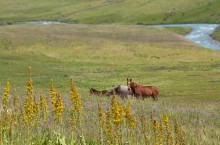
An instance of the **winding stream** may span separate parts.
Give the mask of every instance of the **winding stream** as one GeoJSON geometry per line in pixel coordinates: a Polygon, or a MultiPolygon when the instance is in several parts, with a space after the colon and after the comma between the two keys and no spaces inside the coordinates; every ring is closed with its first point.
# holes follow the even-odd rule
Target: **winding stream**
{"type": "Polygon", "coordinates": [[[188,34],[184,36],[185,38],[198,44],[206,48],[217,50],[220,50],[220,43],[212,39],[210,36],[219,25],[217,24],[169,24],[167,25],[155,25],[157,26],[174,27],[191,27],[192,29],[192,31],[188,34]]]}
{"type": "MultiPolygon", "coordinates": [[[[217,50],[220,50],[220,43],[212,39],[210,36],[218,26],[220,26],[219,24],[167,24],[163,25],[155,25],[153,26],[168,27],[191,27],[192,29],[192,31],[188,34],[184,36],[185,38],[198,44],[206,48],[217,50]]],[[[66,23],[55,21],[48,21],[44,20],[46,21],[39,21],[23,22],[26,24],[42,24],[46,25],[61,24],[68,24],[66,23]]]]}

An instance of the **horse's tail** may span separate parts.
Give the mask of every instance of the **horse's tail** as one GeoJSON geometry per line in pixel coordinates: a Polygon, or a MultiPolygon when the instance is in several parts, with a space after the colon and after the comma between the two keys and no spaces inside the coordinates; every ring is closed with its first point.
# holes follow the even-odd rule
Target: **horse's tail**
{"type": "Polygon", "coordinates": [[[152,87],[152,92],[155,100],[158,100],[159,90],[159,88],[155,86],[152,87]]]}

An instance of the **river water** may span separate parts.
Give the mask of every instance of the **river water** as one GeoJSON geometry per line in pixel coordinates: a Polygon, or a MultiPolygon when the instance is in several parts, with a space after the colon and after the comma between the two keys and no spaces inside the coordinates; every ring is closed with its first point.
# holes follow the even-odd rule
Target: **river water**
{"type": "MultiPolygon", "coordinates": [[[[220,26],[219,24],[167,24],[163,25],[155,25],[153,26],[168,27],[191,27],[192,29],[192,31],[188,34],[184,36],[185,38],[198,44],[202,46],[203,47],[216,50],[220,50],[220,43],[214,40],[210,36],[215,30],[218,26],[220,26]]],[[[47,25],[58,24],[68,24],[66,23],[54,21],[48,21],[44,20],[46,21],[38,21],[24,22],[27,24],[43,24],[47,25]]]]}
{"type": "Polygon", "coordinates": [[[215,30],[219,25],[217,24],[170,24],[166,25],[157,25],[155,26],[170,27],[191,27],[192,29],[192,31],[188,34],[184,36],[185,38],[198,44],[206,48],[217,50],[220,50],[220,43],[214,40],[210,36],[215,30]]]}

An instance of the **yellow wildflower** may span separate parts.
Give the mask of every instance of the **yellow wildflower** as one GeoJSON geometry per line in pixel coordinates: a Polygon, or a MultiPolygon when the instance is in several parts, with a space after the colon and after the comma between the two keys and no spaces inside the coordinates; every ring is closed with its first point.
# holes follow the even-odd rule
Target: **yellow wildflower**
{"type": "Polygon", "coordinates": [[[43,118],[44,123],[46,123],[47,119],[47,114],[46,116],[48,107],[46,100],[45,101],[45,96],[41,94],[40,97],[40,108],[41,114],[43,118]]]}
{"type": "Polygon", "coordinates": [[[58,120],[60,120],[62,115],[63,109],[64,107],[62,102],[60,93],[57,93],[57,96],[54,104],[54,108],[53,111],[55,115],[56,115],[58,120]]]}
{"type": "Polygon", "coordinates": [[[50,96],[52,104],[53,106],[55,103],[56,97],[56,93],[57,93],[54,87],[54,83],[52,79],[51,78],[50,85],[50,96]]]}

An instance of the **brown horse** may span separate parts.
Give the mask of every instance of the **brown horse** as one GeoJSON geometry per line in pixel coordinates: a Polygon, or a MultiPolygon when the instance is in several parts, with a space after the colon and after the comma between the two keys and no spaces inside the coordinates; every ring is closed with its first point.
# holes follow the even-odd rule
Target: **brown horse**
{"type": "Polygon", "coordinates": [[[90,95],[104,96],[106,95],[108,91],[106,90],[99,91],[93,88],[90,88],[90,95]]]}
{"type": "Polygon", "coordinates": [[[139,85],[136,83],[131,80],[133,79],[128,80],[130,79],[127,79],[127,83],[128,89],[131,89],[136,97],[141,97],[142,99],[146,98],[151,97],[155,100],[158,100],[158,96],[159,92],[158,93],[158,88],[154,86],[143,86],[139,85]]]}

